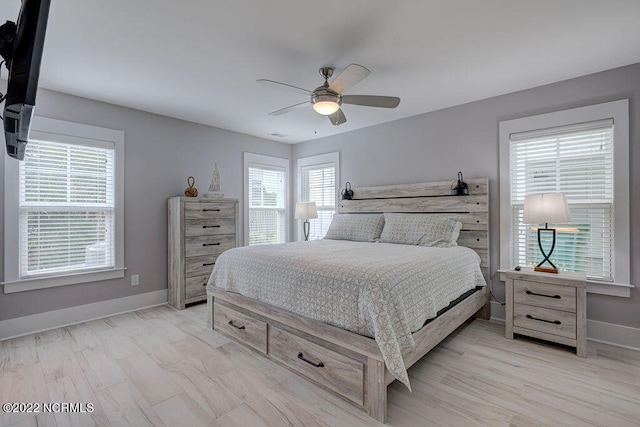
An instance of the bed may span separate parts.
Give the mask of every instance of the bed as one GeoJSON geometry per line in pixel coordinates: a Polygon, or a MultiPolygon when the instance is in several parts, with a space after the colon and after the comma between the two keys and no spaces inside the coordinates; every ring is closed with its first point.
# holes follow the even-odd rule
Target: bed
{"type": "Polygon", "coordinates": [[[462,224],[456,246],[434,248],[397,244],[386,234],[387,243],[357,242],[330,239],[265,247],[239,248],[226,252],[218,260],[207,287],[209,310],[209,326],[231,337],[348,401],[383,423],[386,417],[386,386],[396,379],[411,387],[405,370],[473,315],[488,319],[489,294],[484,284],[488,282],[488,179],[468,179],[470,196],[450,196],[450,182],[439,182],[360,188],[355,188],[353,200],[340,200],[338,208],[339,219],[377,217],[386,212],[387,225],[408,213],[435,214],[407,216],[412,220],[422,217],[441,218],[453,213],[462,224]]]}

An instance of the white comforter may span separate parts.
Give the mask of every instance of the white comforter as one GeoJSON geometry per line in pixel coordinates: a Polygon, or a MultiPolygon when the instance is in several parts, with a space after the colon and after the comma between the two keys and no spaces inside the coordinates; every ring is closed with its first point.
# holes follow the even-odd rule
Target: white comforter
{"type": "Polygon", "coordinates": [[[420,329],[428,319],[435,317],[437,312],[465,292],[476,287],[486,285],[479,267],[480,259],[474,251],[464,247],[436,248],[405,245],[327,240],[234,248],[225,252],[218,259],[207,286],[214,286],[329,324],[363,335],[375,338],[390,372],[410,389],[409,382],[400,349],[414,345],[412,333],[420,329]]]}

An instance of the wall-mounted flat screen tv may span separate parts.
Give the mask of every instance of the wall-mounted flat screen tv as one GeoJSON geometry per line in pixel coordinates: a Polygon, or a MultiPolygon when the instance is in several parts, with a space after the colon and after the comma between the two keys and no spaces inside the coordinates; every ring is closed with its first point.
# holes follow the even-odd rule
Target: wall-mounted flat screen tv
{"type": "Polygon", "coordinates": [[[0,52],[6,62],[9,73],[3,118],[5,135],[6,149],[9,156],[23,160],[28,139],[31,121],[36,101],[36,94],[39,78],[41,61],[50,6],[50,0],[23,0],[16,25],[9,21],[0,28],[1,41],[0,52]]]}

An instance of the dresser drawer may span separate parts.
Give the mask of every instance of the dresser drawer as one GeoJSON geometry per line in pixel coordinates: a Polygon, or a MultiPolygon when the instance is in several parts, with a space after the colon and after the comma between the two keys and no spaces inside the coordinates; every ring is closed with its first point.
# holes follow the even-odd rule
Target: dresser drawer
{"type": "Polygon", "coordinates": [[[231,203],[217,202],[184,202],[184,219],[227,218],[235,218],[236,215],[235,210],[235,204],[231,203]]]}
{"type": "Polygon", "coordinates": [[[516,303],[514,304],[513,323],[514,326],[572,339],[576,339],[576,314],[568,312],[516,303]]]}
{"type": "Polygon", "coordinates": [[[185,257],[211,255],[219,255],[224,251],[235,247],[236,241],[236,236],[234,235],[199,236],[193,237],[185,237],[185,257]]]}
{"type": "Polygon", "coordinates": [[[209,218],[205,219],[185,219],[185,236],[204,236],[224,234],[235,234],[235,220],[232,218],[209,218]]]}
{"type": "Polygon", "coordinates": [[[208,277],[213,269],[217,256],[213,255],[206,256],[202,256],[190,257],[185,259],[185,277],[189,278],[190,277],[205,275],[208,277]]]}
{"type": "Polygon", "coordinates": [[[185,298],[188,299],[204,295],[206,294],[206,285],[209,279],[209,275],[202,275],[188,278],[185,281],[186,284],[185,289],[185,298]]]}
{"type": "Polygon", "coordinates": [[[218,303],[214,303],[213,312],[213,324],[214,329],[225,334],[233,337],[257,350],[263,354],[267,354],[267,323],[251,317],[231,308],[221,305],[218,303]]]}
{"type": "Polygon", "coordinates": [[[569,286],[562,286],[523,280],[514,280],[514,287],[513,294],[515,303],[524,304],[576,313],[576,288],[569,286]]]}
{"type": "Polygon", "coordinates": [[[341,354],[322,347],[305,339],[271,326],[269,336],[269,351],[271,358],[280,362],[297,372],[318,383],[325,387],[337,392],[359,405],[363,405],[364,401],[363,385],[364,381],[364,369],[363,364],[341,354]]]}

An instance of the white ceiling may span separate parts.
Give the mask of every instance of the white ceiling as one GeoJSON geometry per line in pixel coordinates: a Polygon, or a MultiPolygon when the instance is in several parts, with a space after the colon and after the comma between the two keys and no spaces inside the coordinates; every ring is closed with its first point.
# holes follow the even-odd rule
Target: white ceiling
{"type": "MultiPolygon", "coordinates": [[[[288,0],[52,0],[39,85],[48,89],[262,137],[292,143],[306,141],[540,85],[640,62],[640,0],[324,0],[320,1],[288,0]],[[345,93],[398,96],[403,100],[395,110],[346,105],[342,107],[348,122],[336,127],[307,107],[278,117],[266,113],[306,100],[306,96],[255,83],[260,78],[275,80],[312,90],[323,82],[317,70],[322,66],[336,66],[336,74],[352,62],[369,68],[372,74],[345,93]],[[271,137],[271,133],[286,134],[284,138],[271,137]]],[[[1,0],[0,21],[17,19],[20,0],[1,0]]]]}

